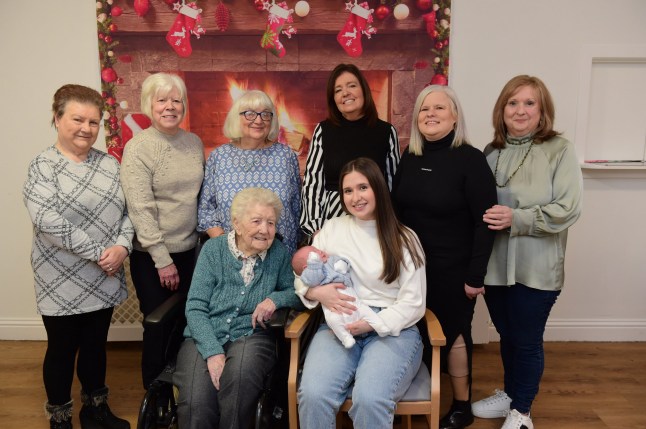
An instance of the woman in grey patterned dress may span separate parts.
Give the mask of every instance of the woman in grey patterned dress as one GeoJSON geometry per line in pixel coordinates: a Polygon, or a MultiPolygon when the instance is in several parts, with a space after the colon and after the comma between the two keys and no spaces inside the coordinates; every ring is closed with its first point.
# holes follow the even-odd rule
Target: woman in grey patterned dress
{"type": "Polygon", "coordinates": [[[134,230],[126,212],[125,200],[119,181],[119,164],[113,157],[93,148],[99,130],[103,100],[98,91],[79,85],[64,85],[54,95],[52,122],[57,130],[57,141],[33,159],[29,166],[28,175],[23,191],[24,200],[33,224],[33,242],[31,260],[34,272],[37,306],[47,332],[48,344],[43,366],[43,377],[48,400],[46,406],[51,428],[72,428],[72,405],[71,394],[75,361],[78,353],[77,374],[82,387],[81,395],[83,406],[80,413],[81,427],[130,428],[129,422],[113,415],[107,404],[108,389],[105,384],[107,335],[114,307],[124,301],[127,295],[123,262],[131,250],[134,230]]]}

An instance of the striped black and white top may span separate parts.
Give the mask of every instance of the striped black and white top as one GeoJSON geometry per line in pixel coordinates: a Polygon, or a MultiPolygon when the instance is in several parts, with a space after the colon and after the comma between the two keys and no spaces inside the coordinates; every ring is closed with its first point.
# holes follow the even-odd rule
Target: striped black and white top
{"type": "Polygon", "coordinates": [[[301,206],[300,227],[306,235],[312,235],[321,228],[326,220],[339,216],[343,213],[339,191],[339,175],[342,168],[346,163],[360,157],[366,157],[375,161],[383,172],[389,189],[392,189],[392,183],[400,158],[400,152],[397,133],[394,127],[387,122],[379,120],[375,126],[369,127],[364,118],[354,121],[343,120],[339,127],[326,120],[318,124],[315,130],[307,158],[301,196],[301,206]]]}

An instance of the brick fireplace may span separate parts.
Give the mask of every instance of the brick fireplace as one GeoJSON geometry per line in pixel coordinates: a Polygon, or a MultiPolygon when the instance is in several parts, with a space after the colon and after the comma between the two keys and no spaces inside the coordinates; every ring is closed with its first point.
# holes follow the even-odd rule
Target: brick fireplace
{"type": "Polygon", "coordinates": [[[201,137],[205,145],[205,153],[226,142],[221,130],[224,119],[232,103],[231,87],[236,85],[244,89],[262,89],[270,95],[278,107],[281,120],[289,119],[289,124],[282,124],[281,141],[291,146],[303,161],[315,125],[326,117],[325,86],[330,70],[339,62],[354,63],[366,73],[381,118],[392,123],[398,131],[402,148],[408,145],[411,113],[416,95],[433,76],[432,61],[431,42],[423,27],[418,11],[411,7],[411,17],[402,21],[376,21],[377,34],[370,39],[363,37],[363,56],[356,58],[349,57],[337,43],[336,37],[347,17],[343,0],[309,0],[312,12],[304,18],[295,17],[294,26],[299,32],[290,39],[280,36],[288,54],[280,59],[260,47],[259,42],[265,26],[267,13],[256,11],[251,0],[229,0],[224,2],[232,12],[231,24],[225,33],[215,27],[213,15],[216,2],[198,0],[198,6],[203,8],[205,35],[199,39],[191,38],[192,54],[189,58],[180,58],[166,42],[165,36],[176,14],[161,0],[151,0],[151,9],[144,19],[135,16],[131,0],[115,0],[114,4],[123,8],[123,15],[113,20],[119,27],[116,37],[119,42],[116,55],[132,58],[130,62],[118,61],[115,66],[116,73],[125,80],[117,89],[117,100],[129,102],[122,114],[138,112],[141,82],[151,73],[165,71],[180,74],[186,82],[189,96],[189,114],[183,126],[201,137]]]}

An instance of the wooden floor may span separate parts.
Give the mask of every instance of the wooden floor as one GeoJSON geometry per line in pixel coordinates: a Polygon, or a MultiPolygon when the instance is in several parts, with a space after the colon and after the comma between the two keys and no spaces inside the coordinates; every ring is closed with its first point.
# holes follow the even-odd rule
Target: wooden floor
{"type": "MultiPolygon", "coordinates": [[[[536,429],[646,429],[646,343],[547,343],[546,348],[546,368],[540,393],[533,407],[533,418],[536,429]]],[[[0,428],[48,428],[42,407],[46,399],[42,383],[42,360],[46,346],[45,342],[26,342],[0,341],[0,428]]],[[[109,343],[107,383],[111,390],[110,404],[115,414],[129,420],[134,428],[136,424],[138,407],[144,392],[141,386],[139,367],[140,343],[109,343]]],[[[500,385],[502,371],[496,344],[476,345],[474,355],[474,380],[473,395],[476,400],[486,396],[500,385]]],[[[503,419],[491,420],[477,419],[470,429],[500,429],[503,419]]],[[[74,425],[79,429],[78,414],[80,406],[78,381],[74,382],[73,393],[75,408],[74,425]]],[[[442,379],[442,411],[450,405],[450,393],[447,379],[442,379]]],[[[425,427],[420,419],[416,424],[416,429],[425,427]]]]}

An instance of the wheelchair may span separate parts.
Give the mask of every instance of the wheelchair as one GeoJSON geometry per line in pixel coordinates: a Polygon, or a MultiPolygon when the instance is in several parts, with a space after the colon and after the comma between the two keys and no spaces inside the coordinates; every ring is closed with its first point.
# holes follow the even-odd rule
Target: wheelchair
{"type": "MultiPolygon", "coordinates": [[[[169,298],[145,318],[144,325],[158,339],[158,343],[163,345],[163,350],[158,351],[164,355],[165,368],[153,382],[145,394],[140,406],[137,424],[137,429],[177,429],[177,393],[172,380],[176,365],[176,359],[183,340],[183,333],[186,326],[185,309],[187,295],[178,293],[169,298]]],[[[256,406],[254,429],[287,428],[287,368],[289,357],[286,349],[290,344],[280,340],[285,338],[284,331],[291,309],[283,308],[275,311],[267,327],[275,331],[277,340],[277,365],[265,381],[265,386],[256,406]]],[[[201,237],[195,252],[199,253],[201,246],[206,239],[201,237]]]]}

